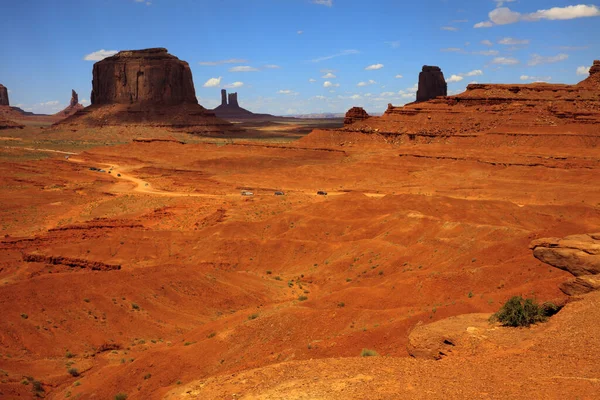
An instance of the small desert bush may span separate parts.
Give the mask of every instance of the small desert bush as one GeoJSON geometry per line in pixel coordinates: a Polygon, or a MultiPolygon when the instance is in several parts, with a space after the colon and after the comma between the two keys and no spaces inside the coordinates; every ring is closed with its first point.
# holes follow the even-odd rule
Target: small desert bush
{"type": "Polygon", "coordinates": [[[298,300],[301,301],[305,301],[309,298],[306,296],[302,295],[298,297],[298,300]]]}
{"type": "Polygon", "coordinates": [[[69,370],[68,368],[68,373],[74,377],[78,377],[80,374],[78,370],[79,369],[74,368],[70,368],[69,370]]]}
{"type": "Polygon", "coordinates": [[[498,312],[492,315],[490,319],[492,322],[499,321],[503,326],[516,327],[528,327],[539,322],[545,322],[549,316],[556,314],[560,308],[551,303],[546,303],[541,306],[533,299],[524,299],[520,296],[514,296],[506,302],[498,312]]]}
{"type": "Polygon", "coordinates": [[[114,400],[126,400],[128,396],[126,395],[128,394],[120,393],[116,395],[115,394],[114,400]]]}
{"type": "Polygon", "coordinates": [[[367,348],[361,350],[360,356],[363,357],[377,356],[379,355],[375,350],[365,349],[367,348]]]}

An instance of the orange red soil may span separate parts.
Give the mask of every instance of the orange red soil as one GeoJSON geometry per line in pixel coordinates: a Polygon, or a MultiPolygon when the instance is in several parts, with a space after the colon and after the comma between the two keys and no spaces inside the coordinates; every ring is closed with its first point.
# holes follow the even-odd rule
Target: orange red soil
{"type": "MultiPolygon", "coordinates": [[[[494,312],[512,295],[534,296],[541,301],[564,303],[567,299],[558,286],[572,276],[534,259],[528,246],[533,239],[596,231],[600,221],[599,159],[596,139],[557,131],[553,135],[485,133],[472,136],[414,138],[354,132],[317,130],[299,141],[284,144],[248,142],[182,144],[175,141],[141,141],[66,154],[48,153],[44,159],[26,159],[31,150],[12,146],[0,149],[1,202],[0,285],[0,392],[7,398],[32,395],[32,381],[40,381],[47,398],[110,398],[125,392],[129,399],[177,398],[373,398],[500,398],[558,398],[569,393],[592,399],[599,373],[591,352],[598,350],[598,331],[586,325],[599,298],[593,293],[580,302],[570,304],[548,323],[526,331],[502,330],[501,346],[483,344],[436,362],[408,359],[407,345],[410,332],[421,321],[427,324],[457,315],[494,312]],[[373,349],[385,357],[357,358],[363,348],[373,349]],[[240,197],[241,190],[251,190],[255,196],[240,197]],[[539,367],[543,377],[530,372],[539,367]]],[[[64,131],[64,151],[69,151],[67,138],[80,133],[64,131]]]]}

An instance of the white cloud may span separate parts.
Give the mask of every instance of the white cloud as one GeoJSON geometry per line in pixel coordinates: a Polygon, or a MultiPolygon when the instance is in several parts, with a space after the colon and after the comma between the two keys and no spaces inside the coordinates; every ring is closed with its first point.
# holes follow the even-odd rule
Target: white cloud
{"type": "Polygon", "coordinates": [[[528,62],[528,66],[533,66],[537,65],[544,64],[554,63],[562,61],[567,60],[569,56],[566,54],[559,54],[555,56],[545,57],[538,54],[533,54],[532,53],[531,58],[528,62]]]}
{"type": "Polygon", "coordinates": [[[308,81],[311,83],[316,82],[316,79],[311,78],[310,77],[308,81]]]}
{"type": "Polygon", "coordinates": [[[504,65],[514,65],[519,63],[519,61],[517,59],[509,57],[497,57],[493,59],[491,63],[493,64],[504,65]]]}
{"type": "Polygon", "coordinates": [[[462,51],[462,49],[454,47],[450,47],[448,48],[444,48],[440,50],[443,52],[458,52],[462,51]]]}
{"type": "Polygon", "coordinates": [[[100,61],[104,59],[105,58],[110,57],[118,53],[118,51],[114,50],[106,50],[102,49],[95,52],[88,54],[84,56],[84,60],[89,61],[100,61]]]}
{"type": "Polygon", "coordinates": [[[199,65],[204,66],[215,66],[225,64],[234,64],[245,63],[248,61],[244,59],[226,59],[228,60],[208,61],[199,62],[199,65]]]}
{"type": "Polygon", "coordinates": [[[516,1],[517,0],[494,0],[496,3],[496,7],[501,7],[505,4],[503,3],[508,3],[516,1]]]}
{"type": "MultiPolygon", "coordinates": [[[[494,25],[501,25],[512,24],[521,21],[526,21],[555,20],[568,20],[589,17],[600,17],[600,8],[594,5],[578,4],[580,5],[571,5],[563,7],[555,7],[548,9],[544,9],[531,13],[523,14],[511,10],[507,7],[500,7],[495,9],[488,14],[490,20],[476,24],[474,28],[490,27],[494,25]]],[[[509,0],[497,1],[497,4],[502,4],[509,0]]]]}
{"type": "Polygon", "coordinates": [[[521,75],[519,80],[526,81],[545,82],[550,81],[552,78],[548,76],[549,77],[539,77],[535,76],[521,75]]]}
{"type": "Polygon", "coordinates": [[[244,86],[244,83],[239,81],[237,81],[230,84],[223,86],[225,88],[238,88],[244,86]]]}
{"type": "Polygon", "coordinates": [[[589,72],[590,67],[582,66],[581,66],[577,68],[576,73],[578,75],[586,76],[590,73],[589,72]]]}
{"type": "Polygon", "coordinates": [[[323,83],[323,87],[327,88],[332,87],[337,87],[341,86],[339,84],[335,84],[329,81],[326,81],[323,83]]]}
{"type": "Polygon", "coordinates": [[[365,66],[365,70],[378,70],[384,67],[384,65],[382,64],[373,64],[366,67],[365,66]]]}
{"type": "Polygon", "coordinates": [[[376,84],[376,81],[372,80],[368,80],[367,82],[362,81],[357,84],[357,86],[362,87],[374,84],[376,84]]]}
{"type": "Polygon", "coordinates": [[[145,3],[145,5],[149,6],[153,3],[151,1],[143,0],[133,0],[137,3],[145,3]]]}
{"type": "Polygon", "coordinates": [[[43,102],[38,105],[42,106],[51,106],[60,104],[60,102],[55,100],[56,101],[53,101],[43,102]]]}
{"type": "Polygon", "coordinates": [[[250,66],[237,66],[229,69],[229,72],[252,72],[259,71],[258,69],[250,66]]]}
{"type": "Polygon", "coordinates": [[[400,74],[398,74],[394,77],[398,79],[400,79],[404,77],[400,74]]]}
{"type": "Polygon", "coordinates": [[[336,75],[332,74],[334,73],[329,72],[328,73],[321,77],[321,78],[326,79],[331,79],[336,78],[336,75]]]}
{"type": "Polygon", "coordinates": [[[278,93],[281,94],[298,94],[296,93],[291,90],[279,90],[278,93]]]}
{"type": "Polygon", "coordinates": [[[506,45],[525,45],[530,43],[530,41],[526,39],[520,40],[522,39],[518,39],[507,37],[504,38],[498,41],[499,44],[506,45]]]}
{"type": "Polygon", "coordinates": [[[380,93],[380,96],[383,97],[390,97],[395,96],[396,93],[392,92],[384,92],[380,93]]]}
{"type": "Polygon", "coordinates": [[[488,28],[493,26],[493,24],[491,22],[487,21],[483,22],[477,23],[472,27],[477,28],[488,28]]]}
{"type": "Polygon", "coordinates": [[[86,106],[90,104],[90,100],[86,99],[82,99],[79,101],[82,105],[86,106]]]}
{"type": "Polygon", "coordinates": [[[350,99],[355,100],[357,100],[361,98],[362,97],[358,94],[353,94],[355,95],[350,96],[350,99]]]}
{"type": "Polygon", "coordinates": [[[221,77],[217,77],[219,78],[211,78],[206,81],[203,85],[203,87],[217,87],[220,85],[221,81],[221,77]]]}
{"type": "Polygon", "coordinates": [[[480,43],[487,46],[493,46],[493,43],[489,40],[482,40],[480,43]]]}
{"type": "Polygon", "coordinates": [[[461,80],[465,79],[461,76],[457,75],[451,75],[451,77],[447,79],[446,80],[447,83],[451,83],[463,81],[461,80]]]}
{"type": "Polygon", "coordinates": [[[358,54],[361,53],[357,50],[351,49],[349,50],[345,50],[335,54],[327,56],[320,57],[312,60],[310,61],[316,63],[327,60],[337,57],[341,56],[358,54]]]}
{"type": "Polygon", "coordinates": [[[481,51],[478,51],[471,53],[477,55],[491,56],[495,56],[499,54],[499,51],[495,50],[485,50],[481,51]]]}
{"type": "Polygon", "coordinates": [[[502,25],[515,23],[519,21],[522,15],[518,12],[515,12],[506,7],[502,7],[496,9],[492,11],[488,14],[490,21],[497,25],[502,25]]]}
{"type": "Polygon", "coordinates": [[[314,4],[323,5],[328,7],[332,7],[333,5],[333,0],[314,0],[312,1],[314,4]]]}
{"type": "Polygon", "coordinates": [[[481,70],[474,70],[467,73],[459,74],[462,76],[472,77],[473,76],[479,76],[483,75],[483,71],[481,70]]]}
{"type": "Polygon", "coordinates": [[[278,69],[282,68],[278,65],[272,64],[268,64],[264,66],[264,68],[269,69],[278,69]]]}
{"type": "Polygon", "coordinates": [[[313,98],[315,98],[321,100],[327,99],[325,98],[327,97],[320,95],[318,95],[313,98]]]}
{"type": "Polygon", "coordinates": [[[301,30],[298,30],[297,33],[299,35],[303,34],[305,32],[301,30]]]}
{"type": "Polygon", "coordinates": [[[460,29],[455,27],[449,26],[444,26],[440,28],[443,30],[448,31],[457,31],[460,29]]]}
{"type": "Polygon", "coordinates": [[[560,7],[554,7],[550,9],[543,10],[539,10],[535,13],[527,14],[526,19],[531,20],[547,19],[550,20],[567,20],[586,17],[595,17],[600,16],[600,10],[597,6],[591,5],[570,5],[572,6],[560,7]]]}

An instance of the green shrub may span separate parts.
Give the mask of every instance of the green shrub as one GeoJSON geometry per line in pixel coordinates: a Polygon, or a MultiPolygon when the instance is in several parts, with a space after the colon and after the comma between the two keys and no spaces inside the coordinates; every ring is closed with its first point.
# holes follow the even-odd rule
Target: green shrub
{"type": "Polygon", "coordinates": [[[80,374],[78,370],[79,369],[74,368],[70,368],[69,370],[68,368],[68,373],[74,377],[78,377],[80,374]]]}
{"type": "Polygon", "coordinates": [[[306,296],[302,295],[298,297],[298,300],[301,301],[305,301],[309,298],[306,296]]]}
{"type": "Polygon", "coordinates": [[[128,394],[120,393],[116,395],[115,394],[114,400],[126,400],[128,396],[126,395],[128,394]]]}
{"type": "Polygon", "coordinates": [[[255,313],[253,314],[251,314],[248,318],[249,320],[253,320],[259,317],[259,314],[255,313]]]}
{"type": "Polygon", "coordinates": [[[379,356],[379,354],[374,350],[363,348],[360,354],[361,357],[368,357],[375,356],[379,356]]]}
{"type": "Polygon", "coordinates": [[[551,303],[546,303],[540,307],[533,299],[524,299],[520,296],[514,296],[506,302],[498,312],[492,315],[490,319],[492,322],[499,321],[503,326],[518,327],[528,327],[533,324],[540,322],[545,322],[549,316],[556,314],[560,308],[551,303]]]}

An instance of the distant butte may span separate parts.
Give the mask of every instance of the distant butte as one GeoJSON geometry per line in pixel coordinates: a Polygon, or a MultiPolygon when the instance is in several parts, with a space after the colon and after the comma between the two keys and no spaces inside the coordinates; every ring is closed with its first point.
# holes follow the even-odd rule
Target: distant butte
{"type": "Polygon", "coordinates": [[[237,92],[227,94],[227,90],[223,89],[221,91],[221,103],[219,106],[212,110],[218,118],[237,120],[240,119],[274,119],[278,118],[269,114],[256,114],[239,106],[237,92]]]}
{"type": "Polygon", "coordinates": [[[188,63],[172,55],[164,48],[150,48],[150,49],[122,51],[111,57],[106,58],[94,64],[91,99],[91,106],[79,111],[72,116],[59,123],[74,126],[117,126],[121,125],[140,126],[166,126],[192,133],[220,133],[232,129],[232,124],[218,118],[199,104],[196,97],[191,70],[188,63]]]}
{"type": "Polygon", "coordinates": [[[4,86],[1,83],[0,86],[0,106],[10,106],[8,94],[8,89],[4,86]]]}
{"type": "Polygon", "coordinates": [[[440,96],[447,96],[447,85],[442,70],[437,66],[423,66],[422,71],[419,75],[419,80],[416,102],[422,102],[430,100],[440,96]]]}

